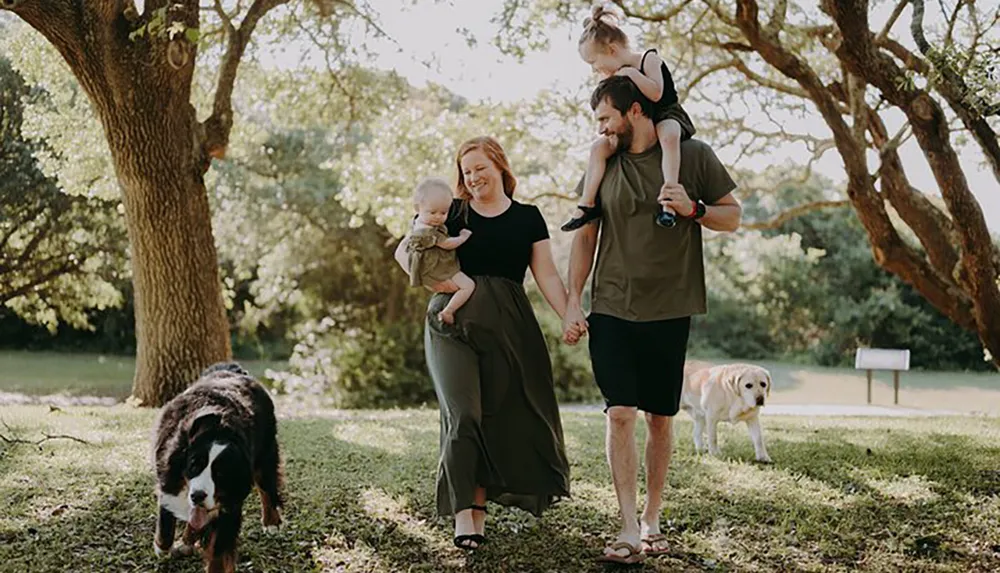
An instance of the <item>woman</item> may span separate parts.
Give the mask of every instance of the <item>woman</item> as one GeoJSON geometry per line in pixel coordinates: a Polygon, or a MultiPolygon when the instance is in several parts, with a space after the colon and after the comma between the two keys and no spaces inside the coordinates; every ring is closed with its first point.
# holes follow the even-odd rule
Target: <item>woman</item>
{"type": "MultiPolygon", "coordinates": [[[[476,281],[476,291],[456,315],[455,326],[443,325],[436,315],[447,303],[450,295],[438,292],[429,301],[425,331],[425,356],[441,407],[441,451],[437,480],[437,508],[439,515],[455,515],[455,545],[476,550],[485,540],[486,499],[540,514],[558,497],[569,495],[569,471],[547,347],[522,284],[529,266],[544,297],[561,318],[567,303],[566,291],[554,263],[546,224],[538,208],[512,200],[516,183],[503,149],[492,137],[478,137],[463,143],[457,155],[458,175],[457,194],[446,224],[451,237],[468,228],[472,235],[457,251],[462,270],[476,281]]],[[[396,260],[406,269],[405,243],[396,250],[396,260]]]]}

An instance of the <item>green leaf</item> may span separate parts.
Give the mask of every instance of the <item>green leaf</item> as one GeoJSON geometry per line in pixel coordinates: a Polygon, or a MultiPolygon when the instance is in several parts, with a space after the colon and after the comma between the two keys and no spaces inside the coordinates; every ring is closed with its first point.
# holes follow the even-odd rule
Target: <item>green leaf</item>
{"type": "Polygon", "coordinates": [[[187,28],[185,31],[185,38],[192,44],[197,44],[200,36],[200,32],[199,28],[187,28]]]}
{"type": "Polygon", "coordinates": [[[129,40],[134,41],[138,38],[145,36],[147,29],[146,25],[143,25],[129,34],[129,40]]]}

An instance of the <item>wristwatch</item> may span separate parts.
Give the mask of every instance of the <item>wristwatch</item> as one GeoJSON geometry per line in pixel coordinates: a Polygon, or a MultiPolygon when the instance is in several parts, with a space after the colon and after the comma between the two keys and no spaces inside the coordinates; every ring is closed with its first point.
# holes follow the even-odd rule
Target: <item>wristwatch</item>
{"type": "Polygon", "coordinates": [[[694,209],[689,217],[695,220],[697,220],[705,216],[706,212],[706,205],[701,201],[699,200],[694,202],[694,209]]]}

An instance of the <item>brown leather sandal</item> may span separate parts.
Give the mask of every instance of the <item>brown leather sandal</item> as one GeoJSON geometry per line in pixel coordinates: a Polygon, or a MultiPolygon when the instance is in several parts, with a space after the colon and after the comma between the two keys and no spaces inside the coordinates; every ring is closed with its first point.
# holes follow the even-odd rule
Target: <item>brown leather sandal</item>
{"type": "Polygon", "coordinates": [[[640,563],[646,558],[646,554],[642,553],[641,547],[637,547],[626,541],[618,541],[607,546],[606,549],[616,550],[623,549],[627,549],[629,553],[625,556],[604,553],[595,559],[599,562],[612,563],[630,565],[640,563]]]}

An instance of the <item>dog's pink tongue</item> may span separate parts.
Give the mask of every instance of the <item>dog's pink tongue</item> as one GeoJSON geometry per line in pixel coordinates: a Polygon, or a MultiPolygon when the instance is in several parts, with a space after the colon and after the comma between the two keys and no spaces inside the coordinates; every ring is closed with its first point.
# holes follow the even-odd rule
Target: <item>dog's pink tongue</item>
{"type": "Polygon", "coordinates": [[[208,520],[208,511],[202,507],[196,507],[191,509],[188,524],[193,530],[200,530],[204,527],[208,520]]]}

